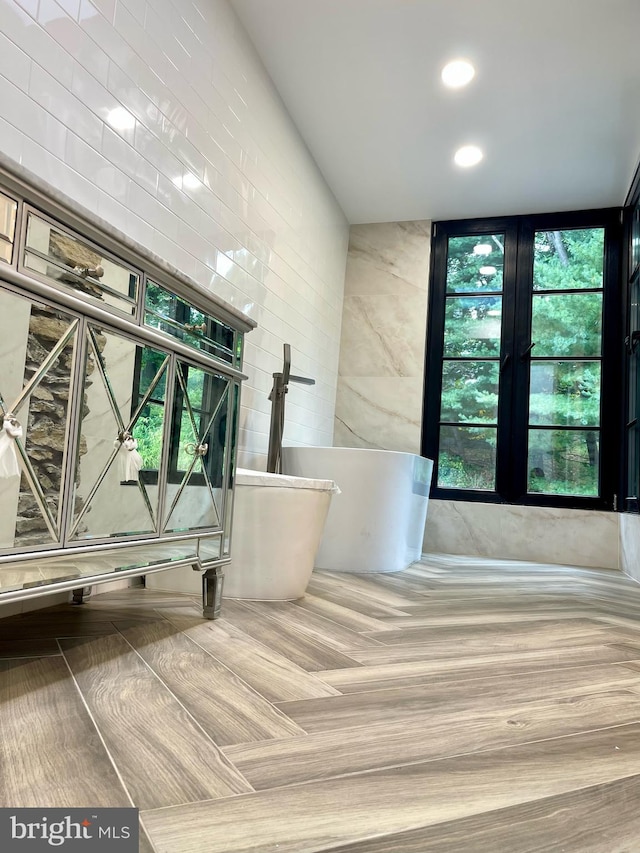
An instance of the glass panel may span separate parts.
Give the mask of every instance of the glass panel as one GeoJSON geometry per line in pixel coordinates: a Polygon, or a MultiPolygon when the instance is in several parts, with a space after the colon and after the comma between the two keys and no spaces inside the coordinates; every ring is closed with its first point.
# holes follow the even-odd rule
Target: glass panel
{"type": "Polygon", "coordinates": [[[173,562],[179,560],[197,558],[197,539],[188,539],[175,542],[154,541],[148,544],[129,547],[123,549],[105,550],[88,555],[68,555],[39,561],[33,561],[23,564],[14,564],[9,567],[0,567],[0,592],[46,585],[51,583],[110,574],[137,568],[152,568],[157,565],[173,562]]]}
{"type": "Polygon", "coordinates": [[[601,288],[603,284],[604,244],[604,228],[588,228],[557,231],[539,231],[535,233],[534,244],[533,290],[550,289],[568,289],[601,288]]]}
{"type": "Polygon", "coordinates": [[[61,536],[60,511],[68,444],[68,412],[78,321],[59,311],[0,289],[0,358],[4,367],[0,379],[0,424],[6,421],[9,429],[0,431],[0,550],[49,544],[59,541],[61,536]]]}
{"type": "Polygon", "coordinates": [[[529,434],[528,471],[528,490],[532,492],[565,495],[587,496],[594,497],[599,494],[598,482],[599,460],[599,431],[567,430],[544,430],[530,429],[529,434]]]}
{"type": "Polygon", "coordinates": [[[232,524],[233,506],[234,473],[236,469],[237,440],[240,400],[240,384],[233,383],[232,396],[231,420],[229,430],[229,441],[230,445],[228,459],[229,470],[227,470],[225,478],[227,489],[225,497],[224,535],[223,552],[227,556],[230,551],[231,529],[232,524]]]}
{"type": "Polygon", "coordinates": [[[216,409],[215,417],[211,421],[208,429],[204,436],[204,440],[209,449],[203,459],[204,466],[209,480],[213,488],[216,504],[220,510],[222,503],[222,496],[226,473],[225,458],[227,424],[229,413],[229,381],[221,377],[215,377],[209,389],[210,398],[206,405],[207,412],[216,409]]]}
{"type": "Polygon", "coordinates": [[[164,416],[164,405],[153,401],[148,401],[143,407],[136,421],[132,431],[133,436],[137,443],[137,448],[142,458],[142,467],[140,471],[140,479],[149,486],[157,484],[158,475],[161,465],[163,442],[164,416]]]}
{"type": "Polygon", "coordinates": [[[10,263],[12,259],[12,254],[15,232],[15,228],[17,212],[17,202],[1,193],[0,194],[0,260],[10,263]]]}
{"type": "Polygon", "coordinates": [[[531,366],[530,403],[529,422],[533,424],[568,426],[599,426],[600,418],[600,384],[601,366],[599,362],[533,362],[531,366]]]}
{"type": "Polygon", "coordinates": [[[450,298],[446,299],[445,316],[444,355],[451,357],[474,357],[499,356],[501,331],[502,298],[498,296],[489,297],[450,298]]]}
{"type": "Polygon", "coordinates": [[[640,205],[637,204],[633,209],[631,231],[631,259],[630,272],[633,273],[633,272],[640,261],[640,205]]]}
{"type": "Polygon", "coordinates": [[[174,532],[189,529],[221,527],[223,515],[224,456],[229,397],[229,379],[183,362],[178,362],[176,372],[174,422],[169,452],[169,479],[167,490],[165,530],[174,532]]]}
{"type": "Polygon", "coordinates": [[[441,421],[488,423],[496,423],[497,419],[499,375],[499,364],[495,362],[469,361],[444,362],[443,369],[441,407],[441,421]]]}
{"type": "Polygon", "coordinates": [[[180,532],[204,528],[216,528],[221,526],[220,514],[204,476],[204,470],[202,460],[196,459],[185,485],[169,483],[167,493],[170,506],[170,514],[164,532],[180,532]]]}
{"type": "Polygon", "coordinates": [[[221,554],[221,548],[222,544],[220,536],[213,538],[200,539],[199,548],[199,555],[202,562],[220,559],[221,554]]]}
{"type": "Polygon", "coordinates": [[[482,428],[443,426],[440,429],[440,446],[438,464],[438,486],[463,489],[495,490],[496,454],[496,444],[497,432],[495,428],[482,428]]]}
{"type": "MultiPolygon", "coordinates": [[[[637,423],[628,430],[627,440],[628,454],[628,459],[627,463],[628,467],[627,494],[625,499],[629,502],[637,502],[638,498],[638,473],[640,458],[640,431],[639,426],[637,423]]],[[[636,509],[636,507],[627,505],[624,509],[636,509]]]]}
{"type": "Polygon", "coordinates": [[[536,343],[532,355],[536,357],[547,356],[599,356],[601,351],[602,317],[602,293],[534,295],[532,301],[532,325],[531,340],[536,343]]]}
{"type": "Polygon", "coordinates": [[[201,350],[232,365],[238,356],[234,351],[234,330],[213,317],[203,312],[179,297],[150,281],[147,280],[145,302],[145,324],[157,329],[177,338],[196,349],[201,350]]]}
{"type": "Polygon", "coordinates": [[[102,538],[118,535],[155,533],[159,497],[158,474],[160,466],[164,425],[164,398],[168,358],[165,353],[138,344],[114,332],[90,325],[85,369],[84,401],[76,479],[73,538],[77,539],[102,538]]]}
{"type": "Polygon", "coordinates": [[[136,407],[141,407],[132,432],[143,461],[139,479],[149,486],[157,485],[159,471],[162,464],[164,429],[164,416],[168,370],[163,369],[167,356],[163,352],[144,347],[141,353],[136,378],[137,384],[136,407]]]}
{"type": "MultiPolygon", "coordinates": [[[[640,351],[637,347],[634,352],[630,354],[628,361],[628,402],[627,423],[636,423],[629,430],[627,441],[627,474],[626,497],[632,501],[632,505],[625,508],[633,508],[633,503],[639,499],[640,461],[640,422],[640,371],[638,363],[640,358],[640,351]]],[[[640,281],[637,277],[630,286],[629,291],[628,325],[627,330],[630,336],[634,330],[640,329],[640,281]]]]}
{"type": "Polygon", "coordinates": [[[450,237],[448,241],[447,268],[447,293],[459,292],[498,291],[502,290],[504,258],[504,234],[492,235],[450,237]]]}
{"type": "Polygon", "coordinates": [[[139,275],[104,254],[102,250],[58,229],[54,226],[30,213],[28,217],[24,266],[84,295],[129,314],[134,314],[139,275]]]}
{"type": "Polygon", "coordinates": [[[141,360],[137,373],[138,389],[138,398],[141,399],[149,393],[151,398],[160,402],[164,402],[166,394],[166,383],[167,375],[166,371],[161,372],[158,381],[158,375],[166,358],[166,354],[164,352],[152,349],[149,347],[143,347],[141,354],[141,360]]]}

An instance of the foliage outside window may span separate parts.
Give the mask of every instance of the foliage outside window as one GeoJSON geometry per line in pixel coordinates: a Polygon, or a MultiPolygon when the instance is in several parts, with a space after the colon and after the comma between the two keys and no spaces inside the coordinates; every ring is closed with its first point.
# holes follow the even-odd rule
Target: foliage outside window
{"type": "Polygon", "coordinates": [[[610,475],[603,476],[603,440],[611,433],[612,417],[603,405],[606,386],[604,369],[611,370],[616,357],[602,345],[612,323],[615,288],[611,275],[615,222],[611,210],[586,214],[538,217],[456,223],[437,223],[435,230],[423,452],[437,461],[436,492],[459,499],[506,500],[511,502],[579,504],[584,498],[600,503],[612,501],[610,475]]]}

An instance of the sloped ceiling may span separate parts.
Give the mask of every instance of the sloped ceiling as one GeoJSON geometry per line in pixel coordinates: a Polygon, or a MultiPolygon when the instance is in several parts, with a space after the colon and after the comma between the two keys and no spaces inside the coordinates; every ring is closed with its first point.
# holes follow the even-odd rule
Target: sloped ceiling
{"type": "Polygon", "coordinates": [[[622,204],[640,153],[640,0],[317,0],[231,0],[293,119],[351,223],[456,218],[601,207],[622,204]],[[477,68],[476,78],[463,90],[446,90],[440,80],[440,69],[450,58],[468,57],[477,68]],[[464,171],[452,163],[454,149],[469,142],[481,146],[485,156],[480,165],[464,171]]]}

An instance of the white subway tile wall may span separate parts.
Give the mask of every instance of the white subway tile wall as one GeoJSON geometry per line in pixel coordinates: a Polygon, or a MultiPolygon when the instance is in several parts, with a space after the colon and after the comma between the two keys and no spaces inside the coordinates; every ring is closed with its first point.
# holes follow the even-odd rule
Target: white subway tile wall
{"type": "Polygon", "coordinates": [[[272,374],[281,368],[283,342],[291,343],[294,372],[316,379],[315,387],[292,386],[287,399],[286,443],[332,445],[348,224],[291,120],[234,11],[224,0],[0,0],[0,149],[253,318],[260,324],[247,338],[245,366],[249,379],[243,388],[239,462],[246,467],[265,467],[272,374]]]}

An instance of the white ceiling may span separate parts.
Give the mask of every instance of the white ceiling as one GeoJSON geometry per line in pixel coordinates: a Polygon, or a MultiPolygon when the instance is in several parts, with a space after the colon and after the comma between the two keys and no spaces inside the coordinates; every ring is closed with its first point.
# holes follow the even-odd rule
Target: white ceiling
{"type": "Polygon", "coordinates": [[[351,223],[456,218],[601,207],[622,204],[640,153],[640,0],[231,0],[305,141],[351,223]],[[440,70],[448,60],[462,56],[473,61],[477,78],[464,90],[446,90],[440,82],[440,70]],[[469,142],[482,146],[486,156],[479,166],[464,171],[452,164],[454,149],[469,142]]]}

